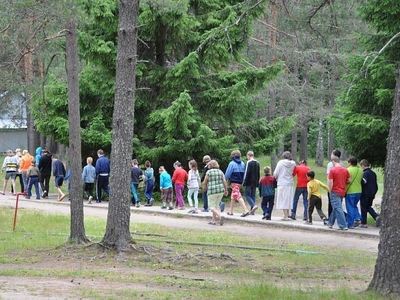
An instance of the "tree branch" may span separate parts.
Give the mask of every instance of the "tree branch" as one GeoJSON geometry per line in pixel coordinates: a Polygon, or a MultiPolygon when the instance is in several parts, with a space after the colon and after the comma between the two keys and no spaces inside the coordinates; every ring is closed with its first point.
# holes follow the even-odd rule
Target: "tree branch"
{"type": "Polygon", "coordinates": [[[258,22],[271,29],[276,32],[281,33],[287,36],[292,38],[296,38],[296,36],[280,30],[274,26],[262,20],[258,19],[257,18],[257,22],[258,22]]]}

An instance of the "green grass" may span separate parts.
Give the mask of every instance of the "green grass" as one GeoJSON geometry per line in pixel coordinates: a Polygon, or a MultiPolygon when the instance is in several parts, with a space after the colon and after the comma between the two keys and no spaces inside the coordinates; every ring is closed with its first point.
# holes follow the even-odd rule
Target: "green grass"
{"type": "MultiPolygon", "coordinates": [[[[374,295],[354,293],[365,287],[371,276],[376,256],[368,252],[318,247],[294,243],[283,243],[278,240],[245,236],[224,232],[182,229],[172,229],[165,226],[150,224],[131,224],[131,231],[138,247],[144,247],[155,250],[155,256],[150,256],[145,253],[135,253],[120,260],[111,253],[104,254],[96,248],[76,247],[66,244],[69,231],[69,216],[47,214],[21,209],[16,232],[11,232],[12,209],[1,209],[0,214],[0,264],[4,265],[0,270],[0,275],[13,277],[76,278],[105,280],[110,283],[127,284],[124,288],[116,290],[105,287],[100,290],[89,287],[80,287],[76,291],[80,297],[103,299],[140,297],[146,299],[318,299],[378,299],[374,295]],[[152,290],[139,291],[128,286],[131,282],[143,284],[150,282],[155,286],[152,290]],[[266,250],[244,250],[220,244],[262,247],[266,250]],[[199,281],[189,279],[185,276],[172,276],[183,272],[203,279],[199,281]],[[36,264],[54,261],[51,267],[36,269],[36,264]],[[210,246],[192,245],[186,244],[193,242],[206,243],[210,246]],[[71,262],[79,264],[79,268],[68,267],[71,262]],[[351,285],[352,289],[335,289],[351,285]],[[224,258],[220,255],[228,255],[231,259],[224,258]],[[150,233],[156,236],[143,236],[150,233]],[[135,268],[142,269],[139,274],[135,268]]],[[[91,217],[86,217],[85,222],[87,235],[94,241],[100,241],[105,229],[105,220],[91,217]]]]}

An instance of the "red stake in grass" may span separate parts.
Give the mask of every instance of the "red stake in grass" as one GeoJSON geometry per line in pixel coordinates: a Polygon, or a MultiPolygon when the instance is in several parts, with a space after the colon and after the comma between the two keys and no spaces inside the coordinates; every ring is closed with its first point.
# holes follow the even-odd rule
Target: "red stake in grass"
{"type": "Polygon", "coordinates": [[[13,227],[13,231],[15,231],[17,217],[18,205],[19,200],[19,196],[23,195],[26,196],[26,193],[24,192],[20,193],[17,193],[16,200],[15,210],[14,214],[13,227]]]}

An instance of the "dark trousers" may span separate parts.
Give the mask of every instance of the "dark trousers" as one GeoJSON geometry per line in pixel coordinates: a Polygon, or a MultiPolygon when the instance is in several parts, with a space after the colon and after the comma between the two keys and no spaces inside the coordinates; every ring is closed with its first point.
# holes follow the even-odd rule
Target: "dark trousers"
{"type": "Polygon", "coordinates": [[[308,222],[312,222],[312,215],[314,210],[314,206],[316,209],[318,214],[322,220],[323,220],[327,219],[326,215],[323,213],[322,208],[322,202],[321,198],[314,195],[311,195],[309,202],[308,215],[308,222]]]}
{"type": "Polygon", "coordinates": [[[247,186],[246,185],[245,190],[246,199],[251,209],[256,205],[256,187],[254,186],[247,186]]]}
{"type": "Polygon", "coordinates": [[[328,218],[331,214],[333,209],[332,210],[331,199],[329,191],[328,194],[328,218]]]}
{"type": "Polygon", "coordinates": [[[51,174],[41,174],[40,178],[40,182],[41,188],[43,192],[43,197],[47,197],[49,192],[49,186],[51,174]]]}
{"type": "Polygon", "coordinates": [[[36,199],[40,199],[39,184],[39,180],[38,176],[30,176],[28,182],[28,186],[27,191],[29,199],[31,197],[31,193],[32,187],[33,186],[35,187],[36,197],[36,199]]]}
{"type": "Polygon", "coordinates": [[[91,196],[92,197],[94,197],[94,192],[93,194],[94,187],[94,183],[86,183],[85,181],[84,187],[84,191],[86,195],[87,198],[91,196]]]}
{"type": "Polygon", "coordinates": [[[204,210],[208,210],[208,200],[207,191],[203,191],[202,194],[203,206],[204,210]]]}
{"type": "Polygon", "coordinates": [[[376,212],[372,207],[373,202],[374,198],[373,196],[367,196],[361,195],[360,201],[361,211],[361,223],[363,224],[367,224],[367,215],[368,213],[376,220],[379,215],[376,212]]]}
{"type": "MultiPolygon", "coordinates": [[[[19,180],[21,188],[21,192],[24,192],[25,191],[25,187],[23,179],[22,174],[16,174],[16,178],[15,182],[17,183],[17,179],[19,176],[19,180]]],[[[17,191],[14,192],[13,187],[11,184],[11,192],[13,193],[17,193],[17,191]]],[[[16,187],[16,184],[15,185],[16,187]]]]}
{"type": "Polygon", "coordinates": [[[109,176],[98,176],[97,179],[97,201],[101,201],[102,199],[102,193],[104,190],[104,192],[108,197],[109,193],[109,176]]]}
{"type": "Polygon", "coordinates": [[[308,201],[308,193],[307,188],[301,187],[297,187],[294,194],[293,205],[292,204],[291,216],[295,218],[296,217],[297,207],[300,196],[302,196],[303,200],[303,205],[304,209],[303,214],[303,219],[305,220],[307,219],[308,201]]]}
{"type": "Polygon", "coordinates": [[[263,211],[263,215],[269,219],[271,218],[273,208],[274,204],[274,195],[270,196],[264,196],[262,199],[261,203],[261,207],[263,211]]]}

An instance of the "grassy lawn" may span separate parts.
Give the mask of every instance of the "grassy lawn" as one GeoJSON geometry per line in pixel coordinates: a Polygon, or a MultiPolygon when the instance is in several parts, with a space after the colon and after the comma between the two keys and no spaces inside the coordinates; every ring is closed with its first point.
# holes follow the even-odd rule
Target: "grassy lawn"
{"type": "MultiPolygon", "coordinates": [[[[339,248],[316,247],[293,243],[283,243],[277,240],[245,236],[224,232],[211,232],[200,229],[196,230],[172,229],[165,226],[149,224],[132,224],[131,229],[137,250],[120,255],[96,245],[74,247],[66,243],[69,230],[69,217],[61,215],[52,215],[26,210],[20,210],[16,233],[11,232],[12,210],[3,208],[0,212],[0,276],[18,279],[19,282],[32,278],[50,283],[48,289],[40,292],[50,295],[55,292],[50,287],[53,280],[83,283],[72,290],[65,291],[66,296],[80,297],[96,299],[126,298],[157,299],[379,299],[377,296],[363,292],[372,276],[375,255],[368,252],[343,250],[339,248]]],[[[85,221],[87,234],[94,243],[100,241],[105,229],[105,220],[89,217],[85,221]]]]}

